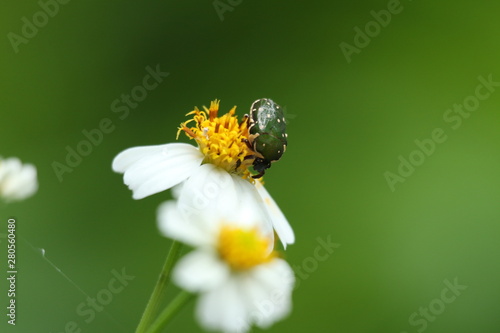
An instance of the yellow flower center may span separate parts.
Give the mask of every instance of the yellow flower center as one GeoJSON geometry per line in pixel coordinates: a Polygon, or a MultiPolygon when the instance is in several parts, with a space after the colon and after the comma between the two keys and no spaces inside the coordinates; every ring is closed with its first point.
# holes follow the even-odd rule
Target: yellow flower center
{"type": "Polygon", "coordinates": [[[236,105],[225,115],[218,118],[219,100],[212,101],[209,110],[204,106],[204,111],[200,111],[197,107],[186,115],[194,115],[193,118],[185,122],[181,123],[177,136],[183,130],[190,139],[195,139],[198,144],[200,150],[205,156],[204,163],[212,163],[230,172],[239,174],[246,178],[251,175],[247,168],[253,163],[253,159],[243,159],[247,156],[253,154],[245,142],[249,136],[246,118],[240,124],[236,115],[235,117],[236,105]],[[187,127],[190,122],[194,122],[194,127],[187,127]]]}
{"type": "Polygon", "coordinates": [[[219,235],[218,250],[220,257],[233,269],[238,271],[247,270],[255,266],[269,262],[276,257],[276,252],[273,251],[269,254],[269,249],[271,240],[260,235],[256,229],[244,230],[228,225],[222,227],[219,235]]]}

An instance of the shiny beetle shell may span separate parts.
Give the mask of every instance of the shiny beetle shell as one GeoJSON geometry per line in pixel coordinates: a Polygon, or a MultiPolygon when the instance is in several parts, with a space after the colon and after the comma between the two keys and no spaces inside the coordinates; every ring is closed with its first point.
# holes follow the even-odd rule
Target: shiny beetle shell
{"type": "Polygon", "coordinates": [[[279,160],[285,151],[287,144],[286,124],[282,108],[271,99],[263,98],[255,101],[250,108],[250,114],[248,119],[249,123],[249,142],[252,148],[256,153],[257,156],[253,164],[254,169],[260,174],[256,178],[260,177],[264,174],[266,169],[270,168],[272,162],[279,160]]]}

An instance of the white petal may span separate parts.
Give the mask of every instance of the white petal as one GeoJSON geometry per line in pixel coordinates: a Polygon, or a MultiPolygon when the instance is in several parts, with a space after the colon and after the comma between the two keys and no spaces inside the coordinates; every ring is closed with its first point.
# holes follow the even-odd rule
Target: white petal
{"type": "Polygon", "coordinates": [[[212,245],[215,241],[207,232],[204,221],[200,221],[192,219],[185,219],[178,208],[177,202],[172,200],[165,202],[159,206],[157,214],[158,226],[160,231],[164,236],[175,239],[192,246],[212,245]]]}
{"type": "Polygon", "coordinates": [[[171,188],[172,197],[177,200],[179,198],[182,191],[182,188],[184,183],[182,182],[178,184],[171,188]]]}
{"type": "Polygon", "coordinates": [[[252,313],[257,314],[254,318],[256,324],[262,328],[266,328],[275,322],[283,318],[291,312],[291,296],[295,280],[294,273],[288,264],[283,259],[275,259],[269,264],[256,267],[249,277],[252,286],[245,289],[253,294],[248,296],[252,301],[252,313]]]}
{"type": "Polygon", "coordinates": [[[218,289],[210,291],[200,296],[196,309],[196,314],[198,319],[203,327],[209,330],[218,330],[229,333],[240,333],[248,331],[249,327],[248,322],[248,313],[245,301],[241,296],[241,290],[236,280],[229,280],[218,289]]]}
{"type": "Polygon", "coordinates": [[[163,145],[131,148],[124,151],[116,156],[113,162],[113,170],[120,172],[124,172],[124,181],[133,192],[133,199],[139,199],[166,190],[176,185],[185,180],[195,172],[203,160],[203,156],[197,148],[188,144],[180,143],[172,143],[163,145]]]}
{"type": "Polygon", "coordinates": [[[185,214],[185,219],[190,220],[197,216],[205,221],[205,224],[210,226],[211,230],[218,232],[221,222],[228,223],[233,223],[244,228],[248,228],[259,227],[263,235],[270,237],[272,243],[274,236],[272,225],[269,220],[267,213],[262,206],[262,201],[254,186],[247,181],[235,175],[231,175],[226,171],[211,164],[204,164],[183,184],[178,200],[180,210],[185,214]]]}
{"type": "Polygon", "coordinates": [[[137,147],[129,148],[121,152],[113,159],[112,166],[113,171],[120,173],[123,173],[136,162],[143,158],[154,154],[165,145],[154,145],[150,146],[141,146],[137,147]]]}
{"type": "Polygon", "coordinates": [[[227,280],[230,273],[228,266],[217,258],[217,254],[207,250],[208,249],[199,249],[201,250],[196,250],[184,256],[177,264],[173,273],[173,278],[176,284],[185,289],[192,292],[196,292],[210,290],[223,286],[227,280]]]}
{"type": "MultiPolygon", "coordinates": [[[[222,218],[226,216],[228,212],[234,211],[237,206],[239,198],[236,192],[233,180],[230,174],[224,170],[211,164],[204,164],[198,168],[194,174],[183,184],[178,200],[180,209],[185,213],[187,220],[194,216],[203,216],[207,221],[218,222],[222,218]]],[[[211,226],[217,228],[218,224],[211,226]]]]}
{"type": "Polygon", "coordinates": [[[176,162],[181,162],[185,159],[192,160],[201,160],[197,164],[201,163],[202,156],[198,149],[193,146],[186,144],[166,144],[168,145],[156,146],[159,148],[147,156],[142,157],[127,168],[124,176],[124,180],[127,185],[138,186],[143,183],[149,181],[150,177],[155,174],[164,170],[172,165],[175,166],[176,162]],[[133,178],[129,177],[133,174],[133,178]]]}
{"type": "MultiPolygon", "coordinates": [[[[245,301],[246,315],[245,321],[249,325],[255,324],[262,328],[266,328],[275,322],[286,316],[291,311],[291,295],[293,288],[294,277],[293,272],[289,265],[281,259],[277,259],[268,264],[256,267],[251,271],[244,274],[240,274],[237,278],[240,291],[240,298],[245,301]]],[[[238,321],[242,321],[244,317],[240,317],[238,321]]]]}
{"type": "Polygon", "coordinates": [[[22,164],[20,160],[18,158],[14,158],[2,159],[0,156],[0,184],[6,179],[7,179],[8,175],[14,170],[20,169],[22,164]]]}
{"type": "Polygon", "coordinates": [[[262,204],[262,200],[255,186],[247,181],[239,178],[235,182],[237,186],[237,190],[241,198],[239,203],[240,203],[239,209],[242,213],[239,214],[239,223],[245,225],[255,225],[256,222],[260,224],[261,230],[266,234],[274,239],[273,227],[266,209],[262,204]]]}
{"type": "Polygon", "coordinates": [[[240,273],[233,273],[228,281],[219,287],[201,295],[197,307],[197,317],[204,327],[211,330],[221,330],[225,332],[245,332],[254,324],[260,327],[265,328],[288,315],[291,309],[291,294],[293,289],[294,277],[293,269],[283,260],[277,259],[268,264],[257,267],[250,272],[240,273]]]}
{"type": "Polygon", "coordinates": [[[238,199],[237,206],[231,211],[232,215],[228,215],[227,221],[228,220],[242,228],[246,228],[248,229],[257,227],[260,231],[261,235],[269,239],[269,252],[273,251],[274,243],[274,231],[272,222],[268,213],[264,206],[261,198],[254,185],[243,179],[241,177],[233,176],[234,185],[238,199]]]}
{"type": "Polygon", "coordinates": [[[287,244],[292,244],[295,242],[295,238],[293,230],[286,218],[276,203],[262,184],[258,180],[255,186],[261,197],[264,203],[266,209],[272,220],[272,223],[277,234],[283,244],[284,248],[286,249],[287,244]]]}

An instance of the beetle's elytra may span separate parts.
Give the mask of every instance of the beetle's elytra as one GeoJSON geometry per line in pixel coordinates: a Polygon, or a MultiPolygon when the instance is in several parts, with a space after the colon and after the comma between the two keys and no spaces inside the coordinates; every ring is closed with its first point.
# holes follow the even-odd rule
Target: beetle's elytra
{"type": "Polygon", "coordinates": [[[263,98],[255,101],[251,106],[248,118],[249,126],[249,144],[252,150],[256,153],[253,165],[254,170],[258,172],[253,178],[260,178],[265,174],[265,170],[271,167],[271,163],[279,160],[285,151],[287,144],[286,122],[284,116],[282,108],[271,99],[263,98]]]}

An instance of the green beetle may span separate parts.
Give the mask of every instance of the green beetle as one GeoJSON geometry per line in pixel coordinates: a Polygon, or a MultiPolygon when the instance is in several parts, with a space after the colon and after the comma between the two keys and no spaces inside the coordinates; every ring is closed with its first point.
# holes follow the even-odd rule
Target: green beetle
{"type": "Polygon", "coordinates": [[[286,124],[282,108],[271,99],[263,98],[257,100],[251,105],[250,114],[247,118],[248,120],[249,138],[248,143],[250,148],[256,153],[254,157],[253,167],[259,174],[252,176],[254,178],[260,178],[265,174],[265,170],[271,167],[271,163],[279,160],[285,151],[287,144],[286,124]]]}

